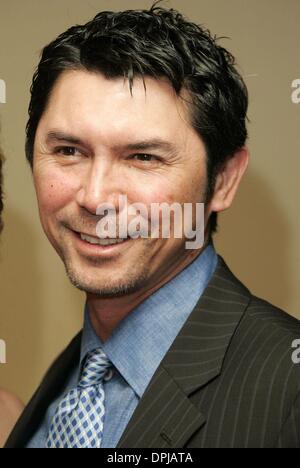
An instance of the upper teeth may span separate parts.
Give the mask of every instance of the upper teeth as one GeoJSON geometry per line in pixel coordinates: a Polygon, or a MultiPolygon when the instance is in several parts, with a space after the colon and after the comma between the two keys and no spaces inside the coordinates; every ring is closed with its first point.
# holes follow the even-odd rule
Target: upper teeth
{"type": "Polygon", "coordinates": [[[101,245],[105,246],[119,243],[124,242],[125,239],[103,239],[92,237],[87,235],[81,234],[81,239],[88,242],[88,243],[101,245]]]}

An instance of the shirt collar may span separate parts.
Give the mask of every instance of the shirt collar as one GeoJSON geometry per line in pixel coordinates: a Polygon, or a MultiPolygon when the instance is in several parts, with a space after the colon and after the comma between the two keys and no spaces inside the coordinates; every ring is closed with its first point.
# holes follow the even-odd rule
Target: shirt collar
{"type": "Polygon", "coordinates": [[[201,254],[189,265],[170,281],[156,291],[137,307],[122,321],[108,340],[103,344],[94,331],[90,320],[87,305],[85,309],[85,317],[81,348],[81,363],[88,352],[98,347],[102,348],[114,366],[135,392],[141,398],[156,370],[198,301],[209,281],[217,265],[217,255],[212,244],[209,244],[201,254]]]}

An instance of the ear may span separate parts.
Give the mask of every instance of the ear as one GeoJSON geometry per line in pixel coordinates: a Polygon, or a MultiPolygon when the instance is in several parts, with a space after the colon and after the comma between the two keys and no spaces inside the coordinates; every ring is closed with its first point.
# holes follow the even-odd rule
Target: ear
{"type": "Polygon", "coordinates": [[[242,178],[247,168],[249,160],[249,151],[247,147],[243,147],[227,160],[217,176],[214,193],[207,207],[208,215],[212,212],[220,212],[228,209],[231,205],[234,199],[242,178]]]}

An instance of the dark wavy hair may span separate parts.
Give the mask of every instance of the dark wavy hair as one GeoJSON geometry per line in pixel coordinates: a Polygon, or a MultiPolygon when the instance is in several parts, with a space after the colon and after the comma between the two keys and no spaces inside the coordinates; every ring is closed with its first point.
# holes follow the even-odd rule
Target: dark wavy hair
{"type": "MultiPolygon", "coordinates": [[[[207,169],[208,183],[206,197],[208,203],[213,193],[217,175],[227,159],[244,146],[247,136],[246,122],[247,118],[248,94],[243,80],[236,68],[235,59],[228,51],[219,45],[218,39],[207,30],[187,20],[177,10],[160,8],[155,3],[150,10],[131,10],[119,12],[104,11],[99,13],[95,18],[86,24],[72,27],[44,48],[40,62],[33,78],[27,127],[26,156],[32,167],[34,142],[37,128],[57,79],[66,70],[84,70],[102,73],[106,78],[125,77],[129,80],[131,93],[135,76],[161,78],[167,78],[179,97],[182,90],[188,91],[191,123],[205,144],[207,156],[207,169]]],[[[217,213],[212,213],[210,220],[210,234],[217,230],[217,213]]]]}

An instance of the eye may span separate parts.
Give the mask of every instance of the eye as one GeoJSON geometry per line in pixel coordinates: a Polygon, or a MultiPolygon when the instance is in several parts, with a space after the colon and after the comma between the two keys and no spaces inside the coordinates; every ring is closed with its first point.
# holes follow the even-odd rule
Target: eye
{"type": "Polygon", "coordinates": [[[144,153],[140,153],[132,156],[132,159],[135,159],[142,162],[153,162],[158,161],[158,158],[156,156],[144,153]]]}
{"type": "Polygon", "coordinates": [[[59,147],[55,149],[55,153],[60,154],[64,156],[74,157],[75,156],[83,154],[77,148],[69,146],[62,146],[64,147],[59,147]]]}

